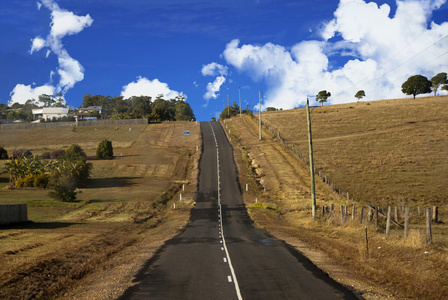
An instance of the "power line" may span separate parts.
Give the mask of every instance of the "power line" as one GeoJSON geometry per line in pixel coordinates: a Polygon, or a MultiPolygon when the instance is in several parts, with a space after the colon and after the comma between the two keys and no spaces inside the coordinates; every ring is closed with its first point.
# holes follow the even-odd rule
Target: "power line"
{"type": "MultiPolygon", "coordinates": [[[[381,75],[381,77],[383,77],[388,74],[396,70],[415,58],[435,45],[448,37],[448,34],[440,39],[439,39],[439,40],[428,46],[419,52],[400,64],[381,75]]],[[[361,80],[354,84],[348,89],[340,93],[338,93],[338,95],[342,94],[347,93],[362,82],[367,79],[373,75],[378,71],[376,70],[361,80]]],[[[391,59],[403,50],[409,46],[409,45],[417,40],[417,38],[410,43],[396,53],[387,60],[391,59]]],[[[432,60],[431,62],[436,59],[437,59],[446,54],[446,52],[438,57],[432,60]]],[[[423,33],[418,36],[420,37],[423,33]]]]}

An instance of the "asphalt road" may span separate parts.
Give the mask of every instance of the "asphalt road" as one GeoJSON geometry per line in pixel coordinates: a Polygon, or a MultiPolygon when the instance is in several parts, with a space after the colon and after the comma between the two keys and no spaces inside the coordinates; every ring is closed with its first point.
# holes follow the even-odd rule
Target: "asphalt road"
{"type": "Polygon", "coordinates": [[[128,289],[120,299],[359,299],[350,291],[332,280],[293,248],[274,238],[266,232],[255,227],[249,218],[244,207],[231,147],[219,122],[201,122],[201,129],[203,137],[203,152],[200,162],[199,190],[189,224],[182,233],[165,243],[153,258],[147,262],[136,278],[136,285],[128,289]]]}

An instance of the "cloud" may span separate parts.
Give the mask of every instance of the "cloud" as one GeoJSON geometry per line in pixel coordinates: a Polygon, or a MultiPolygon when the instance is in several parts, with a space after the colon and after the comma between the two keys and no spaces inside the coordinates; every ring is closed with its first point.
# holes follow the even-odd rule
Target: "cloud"
{"type": "Polygon", "coordinates": [[[228,74],[228,67],[219,64],[215,62],[206,65],[202,68],[201,72],[203,76],[216,76],[214,81],[208,83],[206,88],[207,90],[203,97],[206,101],[205,107],[208,106],[208,101],[213,98],[214,99],[218,98],[218,93],[221,87],[225,82],[228,74]]]}
{"type": "Polygon", "coordinates": [[[32,46],[30,52],[30,54],[33,54],[34,51],[38,51],[45,47],[46,41],[40,37],[37,37],[32,40],[32,46]]]}
{"type": "Polygon", "coordinates": [[[201,72],[203,76],[208,76],[227,75],[228,69],[227,67],[219,64],[215,62],[210,63],[210,64],[203,66],[201,72]]]}
{"type": "Polygon", "coordinates": [[[75,15],[71,12],[61,9],[56,6],[52,11],[51,36],[60,39],[67,35],[72,35],[76,34],[80,32],[85,28],[91,26],[93,20],[88,13],[86,16],[79,16],[75,15]]]}
{"type": "Polygon", "coordinates": [[[186,98],[186,95],[170,89],[168,84],[160,82],[158,79],[150,80],[144,77],[137,77],[137,80],[128,84],[128,85],[123,86],[121,94],[125,99],[129,98],[133,96],[149,96],[155,99],[158,95],[163,94],[166,99],[172,99],[180,95],[186,98]]]}
{"type": "MultiPolygon", "coordinates": [[[[53,53],[57,56],[58,62],[57,74],[61,77],[59,81],[53,88],[53,92],[64,94],[78,82],[84,80],[84,69],[80,63],[69,55],[62,43],[62,38],[68,35],[72,35],[77,34],[92,24],[93,20],[88,14],[85,16],[78,16],[64,9],[60,8],[58,4],[53,0],[42,0],[42,2],[37,2],[37,7],[39,11],[43,5],[51,11],[51,17],[50,32],[44,40],[40,36],[33,38],[30,53],[31,54],[47,47],[46,57],[53,53]]],[[[12,97],[20,103],[24,103],[27,99],[18,98],[15,91],[21,91],[25,85],[18,83],[11,93],[12,97]]],[[[52,70],[49,77],[52,77],[54,73],[52,70]]],[[[44,86],[50,86],[48,84],[44,86]]]]}
{"type": "MultiPolygon", "coordinates": [[[[217,94],[220,90],[220,88],[222,85],[226,80],[227,79],[223,76],[218,76],[214,81],[207,84],[207,92],[203,95],[204,99],[209,100],[212,99],[210,98],[216,99],[218,95],[217,94]]],[[[208,100],[207,102],[208,105],[208,100]]]]}
{"type": "Polygon", "coordinates": [[[405,1],[398,1],[395,15],[391,16],[391,7],[386,4],[380,6],[373,2],[366,3],[362,0],[341,0],[332,20],[325,23],[321,29],[321,39],[299,42],[291,47],[270,43],[262,45],[241,44],[239,40],[233,40],[226,45],[223,56],[227,64],[248,75],[255,81],[264,81],[267,87],[264,107],[291,108],[305,103],[308,95],[315,95],[321,90],[330,91],[333,96],[328,100],[333,103],[355,102],[354,94],[359,90],[365,90],[368,100],[402,97],[401,85],[410,75],[421,74],[430,78],[448,67],[447,51],[448,45],[448,22],[438,24],[429,21],[433,10],[439,8],[447,0],[405,1]]]}
{"type": "Polygon", "coordinates": [[[16,102],[19,103],[23,104],[28,100],[29,100],[33,99],[37,101],[38,100],[38,96],[43,94],[50,95],[54,95],[54,87],[50,85],[45,85],[33,88],[32,89],[31,85],[17,84],[13,90],[10,94],[11,96],[10,105],[16,102]]]}

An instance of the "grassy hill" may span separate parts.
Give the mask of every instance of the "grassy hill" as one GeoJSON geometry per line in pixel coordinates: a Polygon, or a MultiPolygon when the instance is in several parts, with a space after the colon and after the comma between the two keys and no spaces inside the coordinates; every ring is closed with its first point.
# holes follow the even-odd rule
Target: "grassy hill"
{"type": "MultiPolygon", "coordinates": [[[[106,138],[113,142],[115,158],[111,160],[89,160],[93,165],[92,175],[86,187],[79,189],[76,202],[60,202],[50,198],[47,190],[12,190],[4,189],[8,184],[8,174],[0,175],[0,203],[27,203],[29,223],[0,227],[0,299],[29,298],[52,299],[63,294],[66,300],[69,289],[82,286],[81,294],[73,298],[92,299],[111,299],[113,294],[118,295],[128,286],[139,268],[164,240],[168,239],[186,224],[193,201],[193,194],[196,190],[198,152],[195,147],[201,144],[199,125],[193,122],[167,122],[162,124],[109,126],[66,128],[0,130],[0,142],[11,156],[13,149],[28,148],[35,156],[47,151],[66,148],[73,144],[79,144],[89,157],[94,156],[98,143],[106,138]],[[182,202],[178,201],[179,192],[183,193],[182,202]],[[190,130],[190,136],[184,136],[184,130],[190,130]],[[176,210],[172,209],[175,200],[176,210]]],[[[1,171],[6,161],[2,160],[0,166],[1,171]]]]}
{"type": "MultiPolygon", "coordinates": [[[[312,128],[315,166],[344,192],[348,192],[355,199],[382,205],[444,205],[448,196],[448,186],[447,182],[448,170],[448,96],[413,98],[354,103],[311,108],[312,128]]],[[[279,130],[282,137],[295,146],[304,156],[308,157],[307,125],[305,108],[263,113],[262,120],[269,126],[279,130]]]]}

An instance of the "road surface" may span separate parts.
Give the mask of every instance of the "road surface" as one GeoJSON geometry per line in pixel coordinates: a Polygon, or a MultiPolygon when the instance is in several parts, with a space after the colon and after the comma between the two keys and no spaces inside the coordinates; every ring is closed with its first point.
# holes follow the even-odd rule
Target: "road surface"
{"type": "Polygon", "coordinates": [[[120,299],[288,299],[359,299],[355,294],[335,282],[291,247],[273,237],[266,232],[255,227],[248,216],[243,203],[232,149],[219,122],[200,122],[203,139],[203,152],[200,162],[199,188],[195,207],[192,211],[190,222],[182,233],[165,243],[152,259],[148,261],[136,278],[136,285],[128,289],[120,299]]]}

